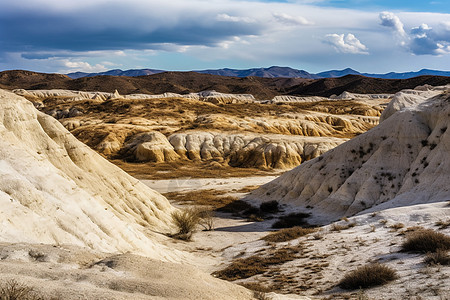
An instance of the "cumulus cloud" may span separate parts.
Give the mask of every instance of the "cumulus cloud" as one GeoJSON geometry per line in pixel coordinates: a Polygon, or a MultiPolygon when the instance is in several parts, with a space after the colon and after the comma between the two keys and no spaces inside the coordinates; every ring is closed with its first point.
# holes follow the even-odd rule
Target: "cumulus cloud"
{"type": "Polygon", "coordinates": [[[435,30],[427,24],[424,23],[419,26],[411,28],[411,29],[408,33],[404,30],[404,26],[399,17],[390,12],[382,12],[379,16],[382,25],[393,29],[401,45],[405,47],[410,52],[416,55],[441,55],[450,53],[450,22],[441,22],[435,30]]]}
{"type": "Polygon", "coordinates": [[[405,32],[403,23],[401,21],[398,16],[391,12],[388,12],[384,11],[386,12],[382,12],[378,15],[381,21],[381,25],[384,26],[392,28],[394,31],[396,33],[402,37],[406,36],[406,32],[405,32]]]}
{"type": "Polygon", "coordinates": [[[325,42],[333,46],[337,51],[342,53],[359,54],[368,54],[368,48],[357,39],[354,35],[349,33],[348,35],[342,34],[327,34],[325,37],[325,42]]]}
{"type": "Polygon", "coordinates": [[[107,71],[107,69],[104,65],[98,64],[92,65],[87,62],[77,61],[64,60],[60,60],[60,62],[63,68],[66,68],[62,71],[65,73],[73,72],[77,72],[77,71],[90,73],[107,71]]]}
{"type": "Polygon", "coordinates": [[[314,23],[309,21],[303,17],[299,16],[292,16],[288,14],[284,13],[273,13],[273,17],[279,22],[287,25],[291,25],[295,26],[300,25],[311,25],[314,23]]]}

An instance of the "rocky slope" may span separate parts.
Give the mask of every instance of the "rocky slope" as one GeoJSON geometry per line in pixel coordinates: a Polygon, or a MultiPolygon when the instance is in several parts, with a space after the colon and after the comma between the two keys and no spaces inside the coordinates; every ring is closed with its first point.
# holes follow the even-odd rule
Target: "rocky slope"
{"type": "Polygon", "coordinates": [[[312,214],[310,223],[327,223],[346,216],[350,216],[363,212],[387,209],[388,208],[443,201],[450,199],[449,179],[450,175],[449,154],[450,133],[449,129],[450,113],[450,86],[433,88],[426,87],[413,90],[408,90],[397,93],[381,117],[382,123],[369,131],[329,151],[322,156],[307,162],[253,192],[247,199],[257,201],[277,200],[283,203],[294,206],[312,214]]]}
{"type": "Polygon", "coordinates": [[[58,244],[71,244],[88,247],[101,251],[131,251],[162,259],[176,259],[177,256],[161,247],[151,239],[151,231],[168,232],[172,231],[170,214],[174,209],[164,197],[144,185],[107,161],[74,137],[56,120],[49,116],[36,110],[30,102],[23,98],[0,89],[0,165],[0,198],[2,203],[0,213],[3,222],[0,237],[1,241],[58,244]]]}

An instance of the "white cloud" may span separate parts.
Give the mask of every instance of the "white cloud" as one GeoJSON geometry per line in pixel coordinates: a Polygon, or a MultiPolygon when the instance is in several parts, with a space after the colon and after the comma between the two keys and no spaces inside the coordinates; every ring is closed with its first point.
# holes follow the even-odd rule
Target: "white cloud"
{"type": "Polygon", "coordinates": [[[61,71],[64,73],[75,72],[79,71],[80,72],[85,72],[89,73],[96,72],[101,72],[109,70],[103,65],[99,64],[92,65],[87,62],[76,61],[64,60],[60,60],[62,67],[68,68],[64,70],[61,71]]]}
{"type": "Polygon", "coordinates": [[[309,21],[305,18],[300,16],[292,16],[285,13],[273,13],[273,17],[279,22],[288,25],[295,25],[293,26],[302,25],[311,25],[314,23],[309,21]]]}
{"type": "Polygon", "coordinates": [[[404,29],[404,26],[399,17],[390,12],[382,12],[379,16],[382,25],[393,29],[398,42],[408,51],[416,55],[441,55],[450,53],[450,23],[446,21],[441,22],[437,24],[437,28],[435,29],[423,22],[419,27],[412,27],[408,34],[404,29]]]}
{"type": "Polygon", "coordinates": [[[359,54],[368,54],[368,48],[357,39],[354,35],[350,33],[346,35],[342,34],[327,34],[325,37],[325,42],[333,46],[337,51],[342,53],[359,54]]]}
{"type": "Polygon", "coordinates": [[[403,23],[401,21],[398,16],[391,12],[388,12],[384,11],[386,12],[382,12],[378,15],[381,21],[381,25],[384,26],[392,28],[399,36],[404,37],[406,36],[406,32],[405,32],[403,23]]]}
{"type": "Polygon", "coordinates": [[[216,16],[216,20],[222,22],[232,22],[239,23],[237,22],[250,23],[254,23],[255,21],[254,19],[247,17],[241,17],[231,16],[227,14],[223,13],[224,14],[219,14],[216,16]]]}

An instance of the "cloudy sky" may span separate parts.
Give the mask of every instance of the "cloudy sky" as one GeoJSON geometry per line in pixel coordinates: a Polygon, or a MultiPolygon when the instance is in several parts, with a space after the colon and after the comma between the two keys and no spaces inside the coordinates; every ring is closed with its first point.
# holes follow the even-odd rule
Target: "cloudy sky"
{"type": "Polygon", "coordinates": [[[0,70],[23,69],[44,72],[96,72],[114,69],[148,68],[170,70],[186,70],[222,68],[226,67],[242,69],[255,67],[288,66],[313,72],[350,67],[359,71],[380,73],[418,70],[423,68],[450,70],[450,7],[447,0],[348,0],[170,0],[1,0],[0,21],[0,70]]]}

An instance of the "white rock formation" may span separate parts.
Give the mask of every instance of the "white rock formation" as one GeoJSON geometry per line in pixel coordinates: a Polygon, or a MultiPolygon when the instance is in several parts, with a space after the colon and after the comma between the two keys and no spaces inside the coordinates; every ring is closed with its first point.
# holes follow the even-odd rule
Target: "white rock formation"
{"type": "Polygon", "coordinates": [[[209,132],[189,132],[187,133],[179,133],[169,136],[169,141],[176,153],[182,157],[193,160],[200,159],[204,160],[215,159],[222,160],[229,163],[231,166],[246,167],[257,167],[283,169],[290,168],[298,165],[303,161],[316,157],[345,141],[347,139],[277,135],[273,134],[269,135],[260,136],[252,134],[228,134],[209,132]]]}
{"type": "Polygon", "coordinates": [[[170,214],[174,209],[164,197],[149,188],[110,163],[70,134],[58,121],[47,115],[37,111],[29,101],[12,93],[0,90],[0,219],[2,223],[0,229],[0,241],[55,244],[72,244],[106,252],[131,251],[158,259],[177,260],[178,254],[153,241],[153,231],[164,232],[172,231],[170,214]]]}
{"type": "Polygon", "coordinates": [[[276,200],[311,213],[310,223],[326,223],[367,210],[379,210],[387,208],[450,200],[450,85],[447,86],[425,91],[404,91],[396,94],[389,107],[382,115],[383,122],[371,130],[329,151],[322,156],[303,164],[256,190],[248,196],[247,200],[256,202],[276,200]]]}
{"type": "Polygon", "coordinates": [[[388,99],[393,97],[393,94],[364,94],[352,93],[345,91],[338,96],[334,95],[330,96],[330,99],[337,100],[350,100],[377,99],[388,99]]]}
{"type": "Polygon", "coordinates": [[[120,95],[117,90],[113,93],[101,92],[93,92],[75,91],[58,89],[48,90],[31,90],[17,89],[13,91],[17,95],[40,98],[40,99],[52,97],[57,97],[62,98],[66,101],[96,100],[105,101],[111,99],[150,99],[173,98],[181,98],[192,99],[214,103],[243,103],[256,101],[253,95],[249,94],[227,94],[214,91],[204,91],[196,93],[191,93],[183,95],[169,92],[157,95],[141,94],[120,95]]]}

